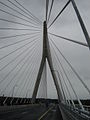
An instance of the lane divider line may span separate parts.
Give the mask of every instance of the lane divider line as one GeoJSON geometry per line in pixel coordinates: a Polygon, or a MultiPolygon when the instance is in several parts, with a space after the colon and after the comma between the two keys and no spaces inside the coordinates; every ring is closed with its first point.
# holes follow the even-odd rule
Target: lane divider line
{"type": "Polygon", "coordinates": [[[54,106],[50,108],[37,120],[40,120],[47,115],[48,112],[52,110],[54,106]]]}

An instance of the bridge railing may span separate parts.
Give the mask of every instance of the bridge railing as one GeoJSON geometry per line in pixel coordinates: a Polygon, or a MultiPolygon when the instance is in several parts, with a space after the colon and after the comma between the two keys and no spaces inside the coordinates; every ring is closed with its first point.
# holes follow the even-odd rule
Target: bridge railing
{"type": "MultiPolygon", "coordinates": [[[[85,110],[86,111],[90,112],[90,106],[86,105],[83,105],[83,106],[85,110]]],[[[80,106],[77,104],[75,104],[76,108],[80,109],[80,106]]]]}
{"type": "Polygon", "coordinates": [[[79,107],[74,107],[69,105],[63,104],[65,103],[60,103],[59,107],[65,115],[69,118],[71,118],[71,120],[77,120],[75,119],[80,120],[80,119],[83,120],[90,120],[90,111],[80,109],[79,107]]]}
{"type": "Polygon", "coordinates": [[[85,110],[90,112],[90,106],[88,106],[84,105],[85,110]]]}

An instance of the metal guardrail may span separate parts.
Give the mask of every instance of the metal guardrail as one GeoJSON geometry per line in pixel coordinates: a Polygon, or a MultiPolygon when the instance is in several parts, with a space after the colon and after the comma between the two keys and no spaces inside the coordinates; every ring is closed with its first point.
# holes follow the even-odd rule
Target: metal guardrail
{"type": "Polygon", "coordinates": [[[90,112],[90,106],[85,106],[84,104],[84,107],[86,111],[90,112]]]}
{"type": "MultiPolygon", "coordinates": [[[[90,106],[84,105],[83,104],[84,109],[89,112],[90,112],[90,106]]],[[[75,104],[76,108],[80,108],[78,104],[75,104]]]]}
{"type": "Polygon", "coordinates": [[[71,116],[71,120],[90,120],[90,111],[88,111],[84,110],[84,111],[81,109],[77,107],[75,108],[72,106],[71,106],[64,104],[60,103],[60,105],[59,106],[61,110],[62,108],[62,110],[66,115],[67,116],[70,118],[71,116]]]}

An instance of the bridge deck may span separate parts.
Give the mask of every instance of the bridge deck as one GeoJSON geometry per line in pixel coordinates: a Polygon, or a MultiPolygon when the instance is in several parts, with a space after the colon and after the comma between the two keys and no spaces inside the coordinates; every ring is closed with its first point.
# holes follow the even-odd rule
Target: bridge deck
{"type": "Polygon", "coordinates": [[[1,113],[0,114],[0,120],[43,120],[41,119],[46,120],[59,120],[60,118],[59,110],[57,106],[56,104],[56,106],[54,105],[55,106],[52,105],[48,107],[46,107],[44,103],[43,105],[35,104],[37,105],[32,105],[18,109],[14,109],[14,110],[1,113]]]}

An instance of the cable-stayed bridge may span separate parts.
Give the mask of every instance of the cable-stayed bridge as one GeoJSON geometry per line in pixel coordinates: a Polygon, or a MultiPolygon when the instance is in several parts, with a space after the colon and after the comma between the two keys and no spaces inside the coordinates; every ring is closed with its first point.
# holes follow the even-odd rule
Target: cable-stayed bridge
{"type": "MultiPolygon", "coordinates": [[[[57,44],[56,39],[76,45],[81,46],[89,51],[90,47],[90,38],[87,30],[78,8],[75,0],[67,0],[59,11],[57,15],[55,12],[55,19],[54,16],[51,22],[51,17],[53,13],[54,6],[57,1],[53,0],[45,0],[45,9],[43,21],[32,12],[19,1],[17,0],[1,0],[0,3],[0,97],[0,119],[3,120],[21,119],[22,120],[50,120],[48,119],[55,120],[60,120],[58,119],[65,120],[90,120],[90,106],[89,108],[90,103],[87,105],[84,104],[83,100],[81,100],[78,92],[77,91],[77,85],[79,85],[79,90],[83,88],[81,91],[85,90],[87,95],[90,96],[90,90],[89,86],[67,58],[63,53],[60,48],[59,44],[57,44]],[[75,13],[86,41],[84,42],[65,37],[50,31],[50,30],[60,19],[60,17],[70,4],[71,5],[75,13]],[[54,100],[48,99],[48,95],[51,88],[51,94],[54,94],[54,90],[57,94],[57,99],[54,100]],[[73,78],[76,80],[72,82],[73,78]],[[75,81],[78,84],[74,84],[75,81]],[[53,88],[54,84],[54,89],[53,88]]],[[[33,9],[38,9],[38,5],[33,9]]],[[[39,15],[38,11],[37,12],[39,15]]]]}

